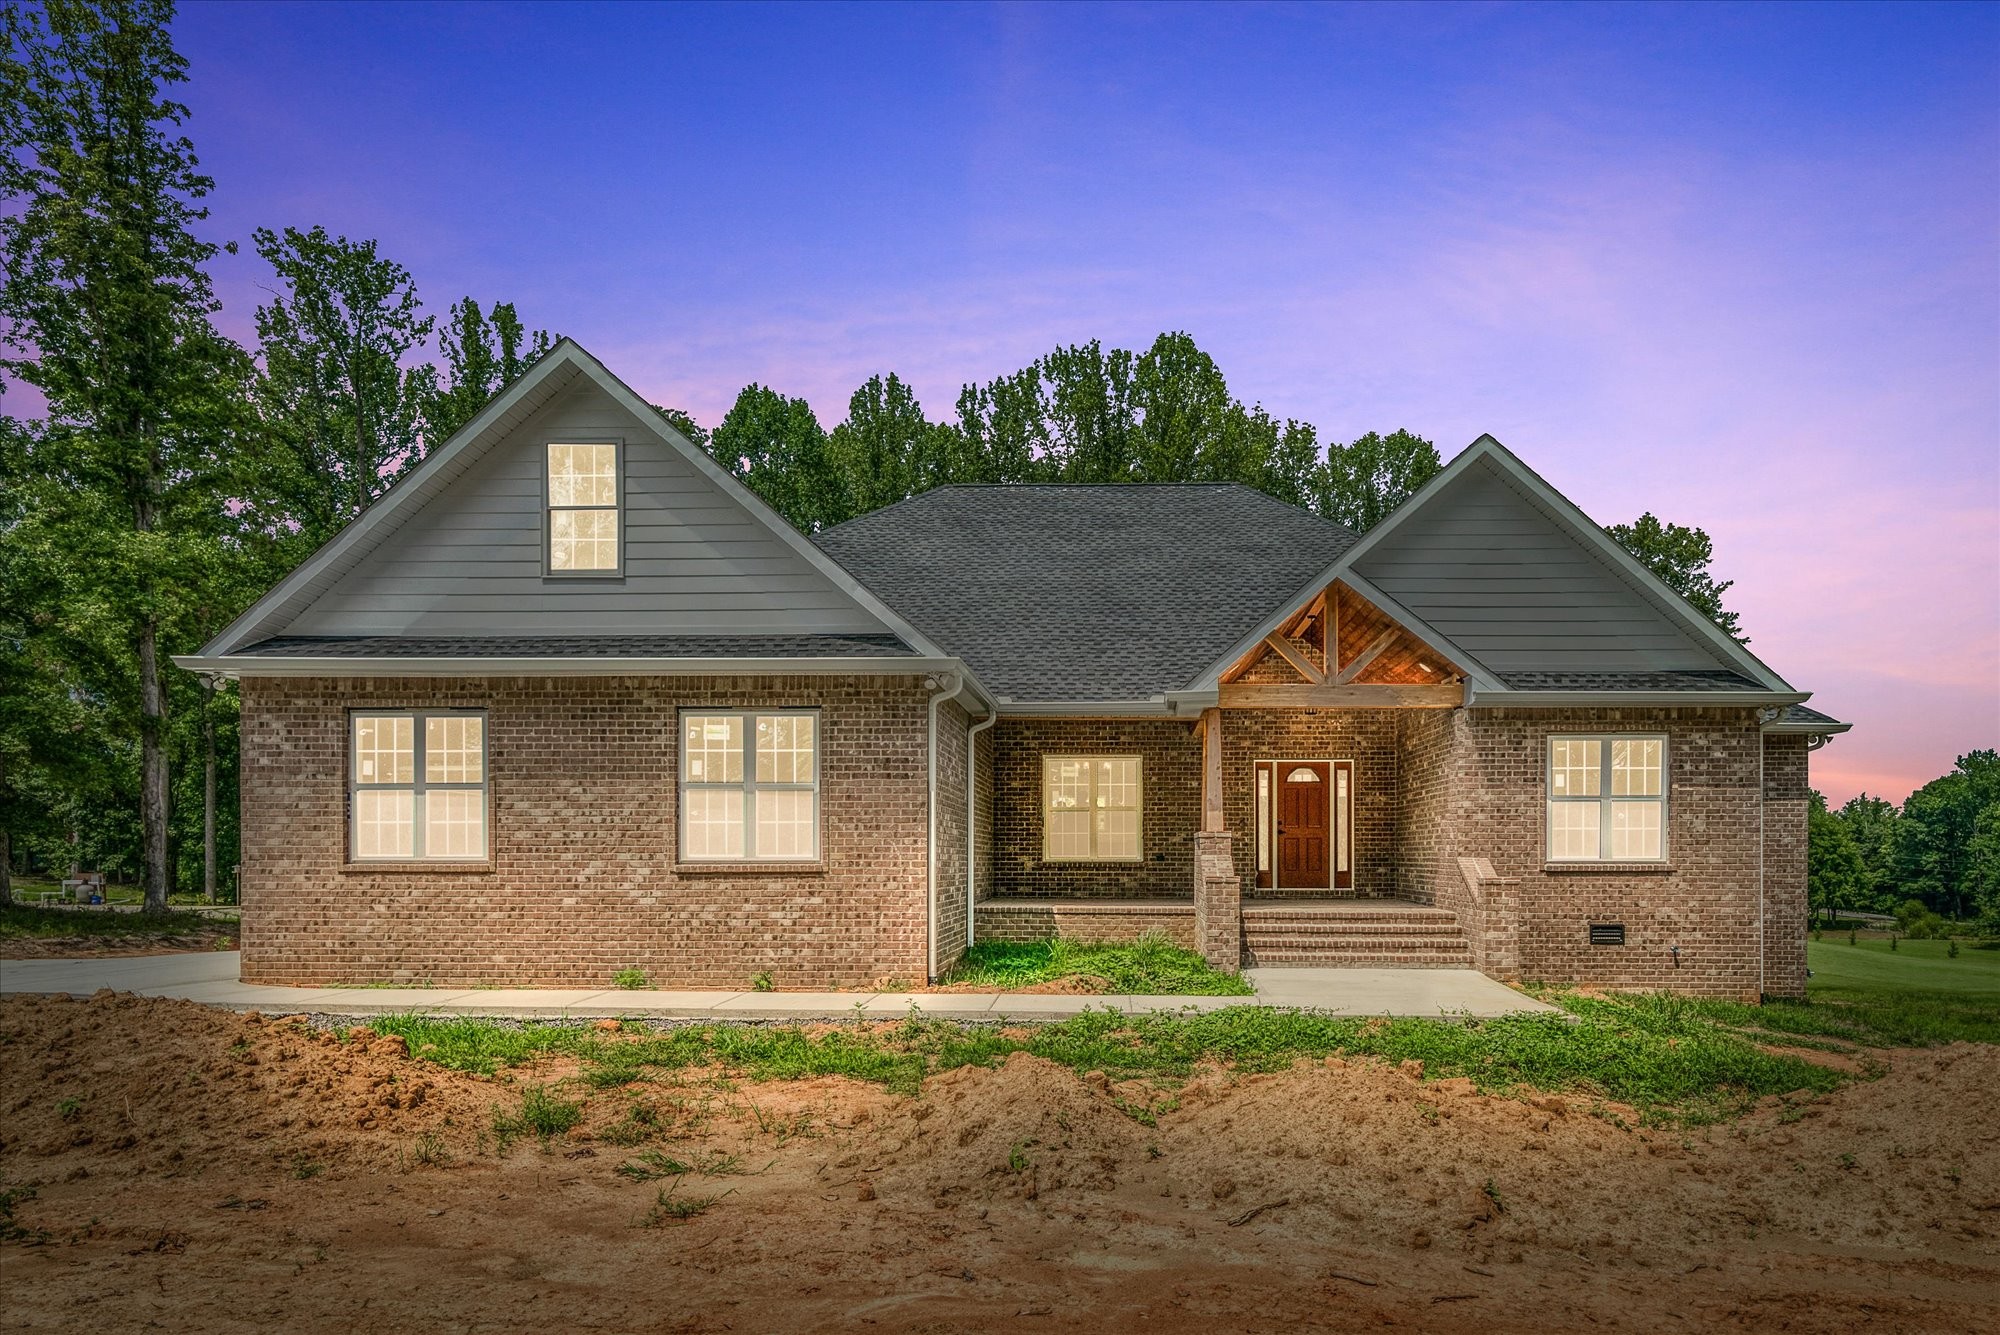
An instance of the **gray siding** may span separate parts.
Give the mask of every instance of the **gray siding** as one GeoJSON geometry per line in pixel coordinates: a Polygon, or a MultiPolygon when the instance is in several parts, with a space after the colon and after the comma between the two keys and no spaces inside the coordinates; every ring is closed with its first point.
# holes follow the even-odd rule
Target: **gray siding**
{"type": "Polygon", "coordinates": [[[1355,570],[1496,672],[1578,670],[1710,669],[1725,665],[1641,589],[1483,460],[1430,499],[1379,546],[1363,554],[1355,570]]]}
{"type": "Polygon", "coordinates": [[[281,629],[289,635],[464,635],[882,633],[886,627],[745,507],[696,470],[656,429],[635,417],[582,377],[479,456],[440,492],[281,629]],[[613,581],[544,578],[542,553],[543,445],[564,438],[624,440],[625,576],[613,581]]]}

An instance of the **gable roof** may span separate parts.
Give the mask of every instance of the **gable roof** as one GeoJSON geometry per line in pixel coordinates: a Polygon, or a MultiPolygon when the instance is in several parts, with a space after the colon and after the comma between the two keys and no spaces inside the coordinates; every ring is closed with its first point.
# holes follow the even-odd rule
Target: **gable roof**
{"type": "Polygon", "coordinates": [[[1352,531],[1249,488],[1233,484],[947,485],[823,531],[814,540],[932,639],[969,663],[984,684],[1018,709],[1023,703],[1145,702],[1181,688],[1271,609],[1296,590],[1306,573],[1324,567],[1357,541],[1352,531]]]}
{"type": "Polygon", "coordinates": [[[687,658],[881,657],[886,643],[913,657],[940,660],[948,657],[690,441],[572,339],[563,340],[203,649],[178,661],[194,670],[268,670],[280,655],[259,643],[288,638],[302,657],[421,657],[443,642],[459,657],[520,659],[561,655],[519,652],[524,641],[639,638],[676,653],[648,655],[648,661],[687,658]],[[657,493],[626,487],[628,578],[616,586],[546,588],[539,566],[540,501],[537,463],[524,478],[494,474],[506,460],[496,447],[579,403],[622,427],[630,457],[639,446],[655,471],[657,493]],[[710,613],[692,569],[711,585],[730,589],[732,613],[710,613]],[[497,518],[458,512],[483,489],[508,509],[497,518]],[[643,531],[656,539],[650,560],[638,560],[643,531]],[[305,640],[339,647],[307,654],[305,640]],[[875,641],[864,653],[853,650],[856,636],[875,641]]]}
{"type": "Polygon", "coordinates": [[[1470,704],[1558,704],[1673,702],[1779,704],[1807,699],[1665,584],[1593,521],[1490,435],[1484,435],[1210,666],[1195,688],[1212,688],[1229,666],[1336,580],[1348,584],[1465,670],[1470,704]]]}

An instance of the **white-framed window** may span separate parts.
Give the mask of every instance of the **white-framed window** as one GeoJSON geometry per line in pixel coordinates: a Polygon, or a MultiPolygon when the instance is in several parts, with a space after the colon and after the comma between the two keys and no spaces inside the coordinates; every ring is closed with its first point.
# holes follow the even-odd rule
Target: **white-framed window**
{"type": "Polygon", "coordinates": [[[1137,756],[1048,756],[1043,760],[1043,797],[1044,859],[1050,861],[1139,861],[1142,857],[1142,761],[1137,756]]]}
{"type": "Polygon", "coordinates": [[[1667,738],[1660,735],[1559,735],[1548,738],[1547,797],[1547,845],[1549,861],[1643,862],[1666,859],[1667,802],[1667,738]]]}
{"type": "Polygon", "coordinates": [[[622,571],[621,510],[622,502],[621,447],[614,442],[554,443],[546,445],[546,567],[549,575],[613,575],[622,571]]]}
{"type": "Polygon", "coordinates": [[[350,858],[354,861],[484,861],[488,856],[488,822],[485,715],[475,711],[358,711],[350,714],[350,858]]]}
{"type": "Polygon", "coordinates": [[[681,714],[680,821],[681,859],[690,862],[737,861],[813,862],[820,858],[819,781],[819,716],[816,710],[769,711],[691,710],[681,714]]]}

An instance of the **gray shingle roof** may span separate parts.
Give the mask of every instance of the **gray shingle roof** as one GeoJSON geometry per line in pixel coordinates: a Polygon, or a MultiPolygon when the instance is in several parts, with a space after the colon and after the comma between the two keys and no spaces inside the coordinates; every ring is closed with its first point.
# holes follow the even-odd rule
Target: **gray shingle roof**
{"type": "Polygon", "coordinates": [[[1822,730],[1830,732],[1847,730],[1852,726],[1822,712],[1800,704],[1784,706],[1776,722],[1780,727],[1795,731],[1822,730]]]}
{"type": "Polygon", "coordinates": [[[570,657],[591,658],[708,658],[869,657],[912,656],[915,652],[895,635],[707,636],[422,637],[375,636],[361,637],[273,637],[236,651],[249,656],[451,658],[508,658],[570,657]]]}
{"type": "Polygon", "coordinates": [[[1760,684],[1732,670],[1723,669],[1661,670],[1618,672],[1514,672],[1497,674],[1509,689],[1524,691],[1736,691],[1765,689],[1760,684]]]}
{"type": "Polygon", "coordinates": [[[1351,531],[1236,483],[1172,485],[945,486],[823,531],[814,540],[883,601],[950,653],[963,658],[991,691],[1016,702],[1140,700],[1187,686],[1357,540],[1351,531]]]}

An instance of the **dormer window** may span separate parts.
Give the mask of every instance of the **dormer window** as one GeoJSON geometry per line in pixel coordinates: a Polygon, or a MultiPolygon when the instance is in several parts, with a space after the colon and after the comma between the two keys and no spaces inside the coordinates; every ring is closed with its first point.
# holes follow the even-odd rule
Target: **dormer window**
{"type": "Polygon", "coordinates": [[[550,575],[613,575],[622,571],[620,448],[616,443],[552,443],[547,446],[546,481],[547,503],[547,570],[550,575]]]}

